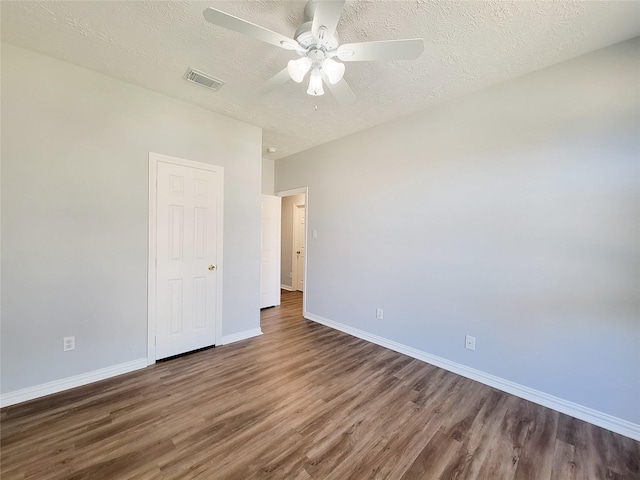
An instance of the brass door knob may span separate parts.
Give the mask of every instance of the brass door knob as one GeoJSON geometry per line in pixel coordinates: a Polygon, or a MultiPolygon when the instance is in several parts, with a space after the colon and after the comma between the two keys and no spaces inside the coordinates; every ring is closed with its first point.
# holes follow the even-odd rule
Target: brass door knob
{"type": "Polygon", "coordinates": [[[209,265],[208,268],[208,270],[213,271],[215,268],[215,266],[213,265],[209,265]]]}

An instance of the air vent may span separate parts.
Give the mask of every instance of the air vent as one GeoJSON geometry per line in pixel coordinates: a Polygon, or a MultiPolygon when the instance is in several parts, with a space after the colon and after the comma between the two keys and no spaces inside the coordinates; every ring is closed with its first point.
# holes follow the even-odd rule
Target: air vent
{"type": "Polygon", "coordinates": [[[196,70],[190,67],[187,70],[185,74],[184,79],[215,91],[224,85],[224,82],[209,75],[202,72],[196,70]]]}

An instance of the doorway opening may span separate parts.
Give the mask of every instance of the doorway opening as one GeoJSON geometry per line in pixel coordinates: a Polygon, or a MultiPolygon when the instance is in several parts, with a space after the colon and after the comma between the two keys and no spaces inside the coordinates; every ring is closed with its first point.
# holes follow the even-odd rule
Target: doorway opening
{"type": "Polygon", "coordinates": [[[281,289],[286,292],[298,292],[302,297],[302,305],[303,315],[306,310],[307,270],[307,261],[308,189],[304,187],[275,193],[282,198],[281,223],[281,289]]]}

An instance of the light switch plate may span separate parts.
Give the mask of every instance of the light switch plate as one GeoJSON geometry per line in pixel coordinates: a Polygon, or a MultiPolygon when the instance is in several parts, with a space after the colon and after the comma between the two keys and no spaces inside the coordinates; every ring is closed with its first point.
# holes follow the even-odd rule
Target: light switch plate
{"type": "Polygon", "coordinates": [[[466,335],[465,338],[465,347],[468,349],[475,351],[476,339],[475,337],[468,335],[466,335]]]}

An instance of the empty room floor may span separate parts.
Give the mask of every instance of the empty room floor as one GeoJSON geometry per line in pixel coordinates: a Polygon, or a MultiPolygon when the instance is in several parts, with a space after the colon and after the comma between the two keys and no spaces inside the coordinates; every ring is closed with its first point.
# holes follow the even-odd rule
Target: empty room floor
{"type": "Polygon", "coordinates": [[[301,293],[283,291],[282,306],[262,311],[262,336],[225,346],[212,348],[159,363],[139,371],[3,409],[1,413],[1,479],[288,479],[539,479],[640,479],[640,443],[422,362],[301,318],[301,293]]]}

